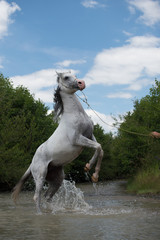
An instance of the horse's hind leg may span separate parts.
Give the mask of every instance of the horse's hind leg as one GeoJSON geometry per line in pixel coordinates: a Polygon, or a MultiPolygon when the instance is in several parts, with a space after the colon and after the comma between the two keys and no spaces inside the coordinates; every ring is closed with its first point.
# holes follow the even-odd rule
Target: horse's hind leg
{"type": "Polygon", "coordinates": [[[48,167],[48,172],[46,178],[46,179],[49,183],[49,187],[45,194],[45,196],[47,199],[47,201],[50,201],[55,193],[57,192],[63,181],[64,177],[64,172],[62,167],[61,166],[57,167],[53,166],[51,162],[48,167]]]}
{"type": "Polygon", "coordinates": [[[41,214],[40,203],[41,205],[41,194],[42,190],[45,180],[47,172],[47,167],[43,166],[42,168],[42,165],[40,169],[36,169],[36,171],[33,167],[32,172],[34,178],[36,187],[34,196],[33,198],[36,204],[37,213],[40,214],[41,214]]]}
{"type": "Polygon", "coordinates": [[[47,200],[47,202],[50,202],[52,199],[53,195],[57,192],[60,187],[62,183],[63,182],[56,184],[58,183],[53,182],[50,182],[49,185],[48,189],[45,194],[45,196],[47,200]]]}
{"type": "Polygon", "coordinates": [[[37,213],[40,214],[41,214],[41,210],[40,206],[41,202],[41,193],[43,186],[44,183],[44,179],[37,179],[36,181],[35,179],[36,188],[35,193],[33,198],[36,204],[37,213]]]}

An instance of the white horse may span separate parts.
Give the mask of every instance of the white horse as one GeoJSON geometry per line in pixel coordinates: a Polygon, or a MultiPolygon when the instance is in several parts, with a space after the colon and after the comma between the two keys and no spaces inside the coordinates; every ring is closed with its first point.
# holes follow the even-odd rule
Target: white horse
{"type": "Polygon", "coordinates": [[[103,156],[103,151],[100,144],[96,142],[96,140],[93,134],[93,123],[84,110],[81,104],[74,93],[78,90],[83,90],[85,87],[85,81],[79,80],[74,76],[69,73],[57,73],[58,75],[57,79],[58,85],[56,92],[55,90],[54,98],[55,104],[54,111],[57,118],[61,115],[59,125],[55,131],[47,141],[40,145],[36,151],[32,161],[29,167],[25,173],[15,187],[12,196],[15,202],[19,193],[25,181],[32,175],[34,179],[36,187],[34,196],[34,200],[36,204],[37,212],[41,213],[40,205],[41,197],[41,193],[45,180],[47,180],[49,184],[48,190],[45,195],[49,201],[62,184],[64,177],[63,166],[69,163],[79,156],[84,147],[87,147],[95,149],[95,152],[91,160],[86,165],[84,170],[89,171],[98,159],[94,174],[92,176],[92,181],[97,182],[98,180],[101,163],[103,156]]]}

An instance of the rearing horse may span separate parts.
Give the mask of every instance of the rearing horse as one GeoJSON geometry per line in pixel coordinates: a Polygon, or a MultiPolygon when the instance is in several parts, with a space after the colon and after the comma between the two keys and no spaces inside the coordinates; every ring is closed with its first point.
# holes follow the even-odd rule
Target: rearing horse
{"type": "Polygon", "coordinates": [[[41,193],[45,180],[47,180],[49,184],[48,191],[44,194],[49,201],[57,191],[63,182],[64,176],[63,168],[65,164],[69,163],[79,156],[84,147],[87,147],[95,149],[95,153],[89,162],[86,165],[84,170],[89,171],[98,159],[95,170],[95,172],[92,177],[92,182],[97,182],[98,180],[101,163],[103,156],[103,151],[100,144],[96,140],[93,134],[93,123],[84,110],[81,104],[74,93],[78,90],[83,90],[85,87],[85,81],[79,80],[74,76],[69,73],[57,73],[58,75],[57,79],[58,85],[56,92],[55,90],[54,98],[55,104],[54,111],[56,116],[59,117],[61,114],[60,122],[57,128],[54,132],[49,139],[39,146],[34,155],[31,163],[29,167],[25,173],[15,187],[12,195],[15,202],[25,181],[32,175],[34,179],[36,187],[35,191],[34,198],[33,198],[36,203],[37,212],[41,214],[40,205],[41,197],[41,193]]]}

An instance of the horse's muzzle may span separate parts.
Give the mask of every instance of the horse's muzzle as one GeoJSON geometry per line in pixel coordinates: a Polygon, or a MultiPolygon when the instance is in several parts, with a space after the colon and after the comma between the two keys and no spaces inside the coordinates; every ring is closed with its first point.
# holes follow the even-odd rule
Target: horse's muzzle
{"type": "Polygon", "coordinates": [[[82,80],[77,79],[78,86],[81,91],[85,88],[85,82],[82,80]]]}

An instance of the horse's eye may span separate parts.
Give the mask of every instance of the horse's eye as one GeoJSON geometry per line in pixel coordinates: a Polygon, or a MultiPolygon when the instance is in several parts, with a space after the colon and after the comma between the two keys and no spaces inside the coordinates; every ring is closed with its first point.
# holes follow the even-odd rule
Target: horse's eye
{"type": "Polygon", "coordinates": [[[63,80],[68,80],[70,78],[67,76],[63,78],[65,79],[63,80]]]}

